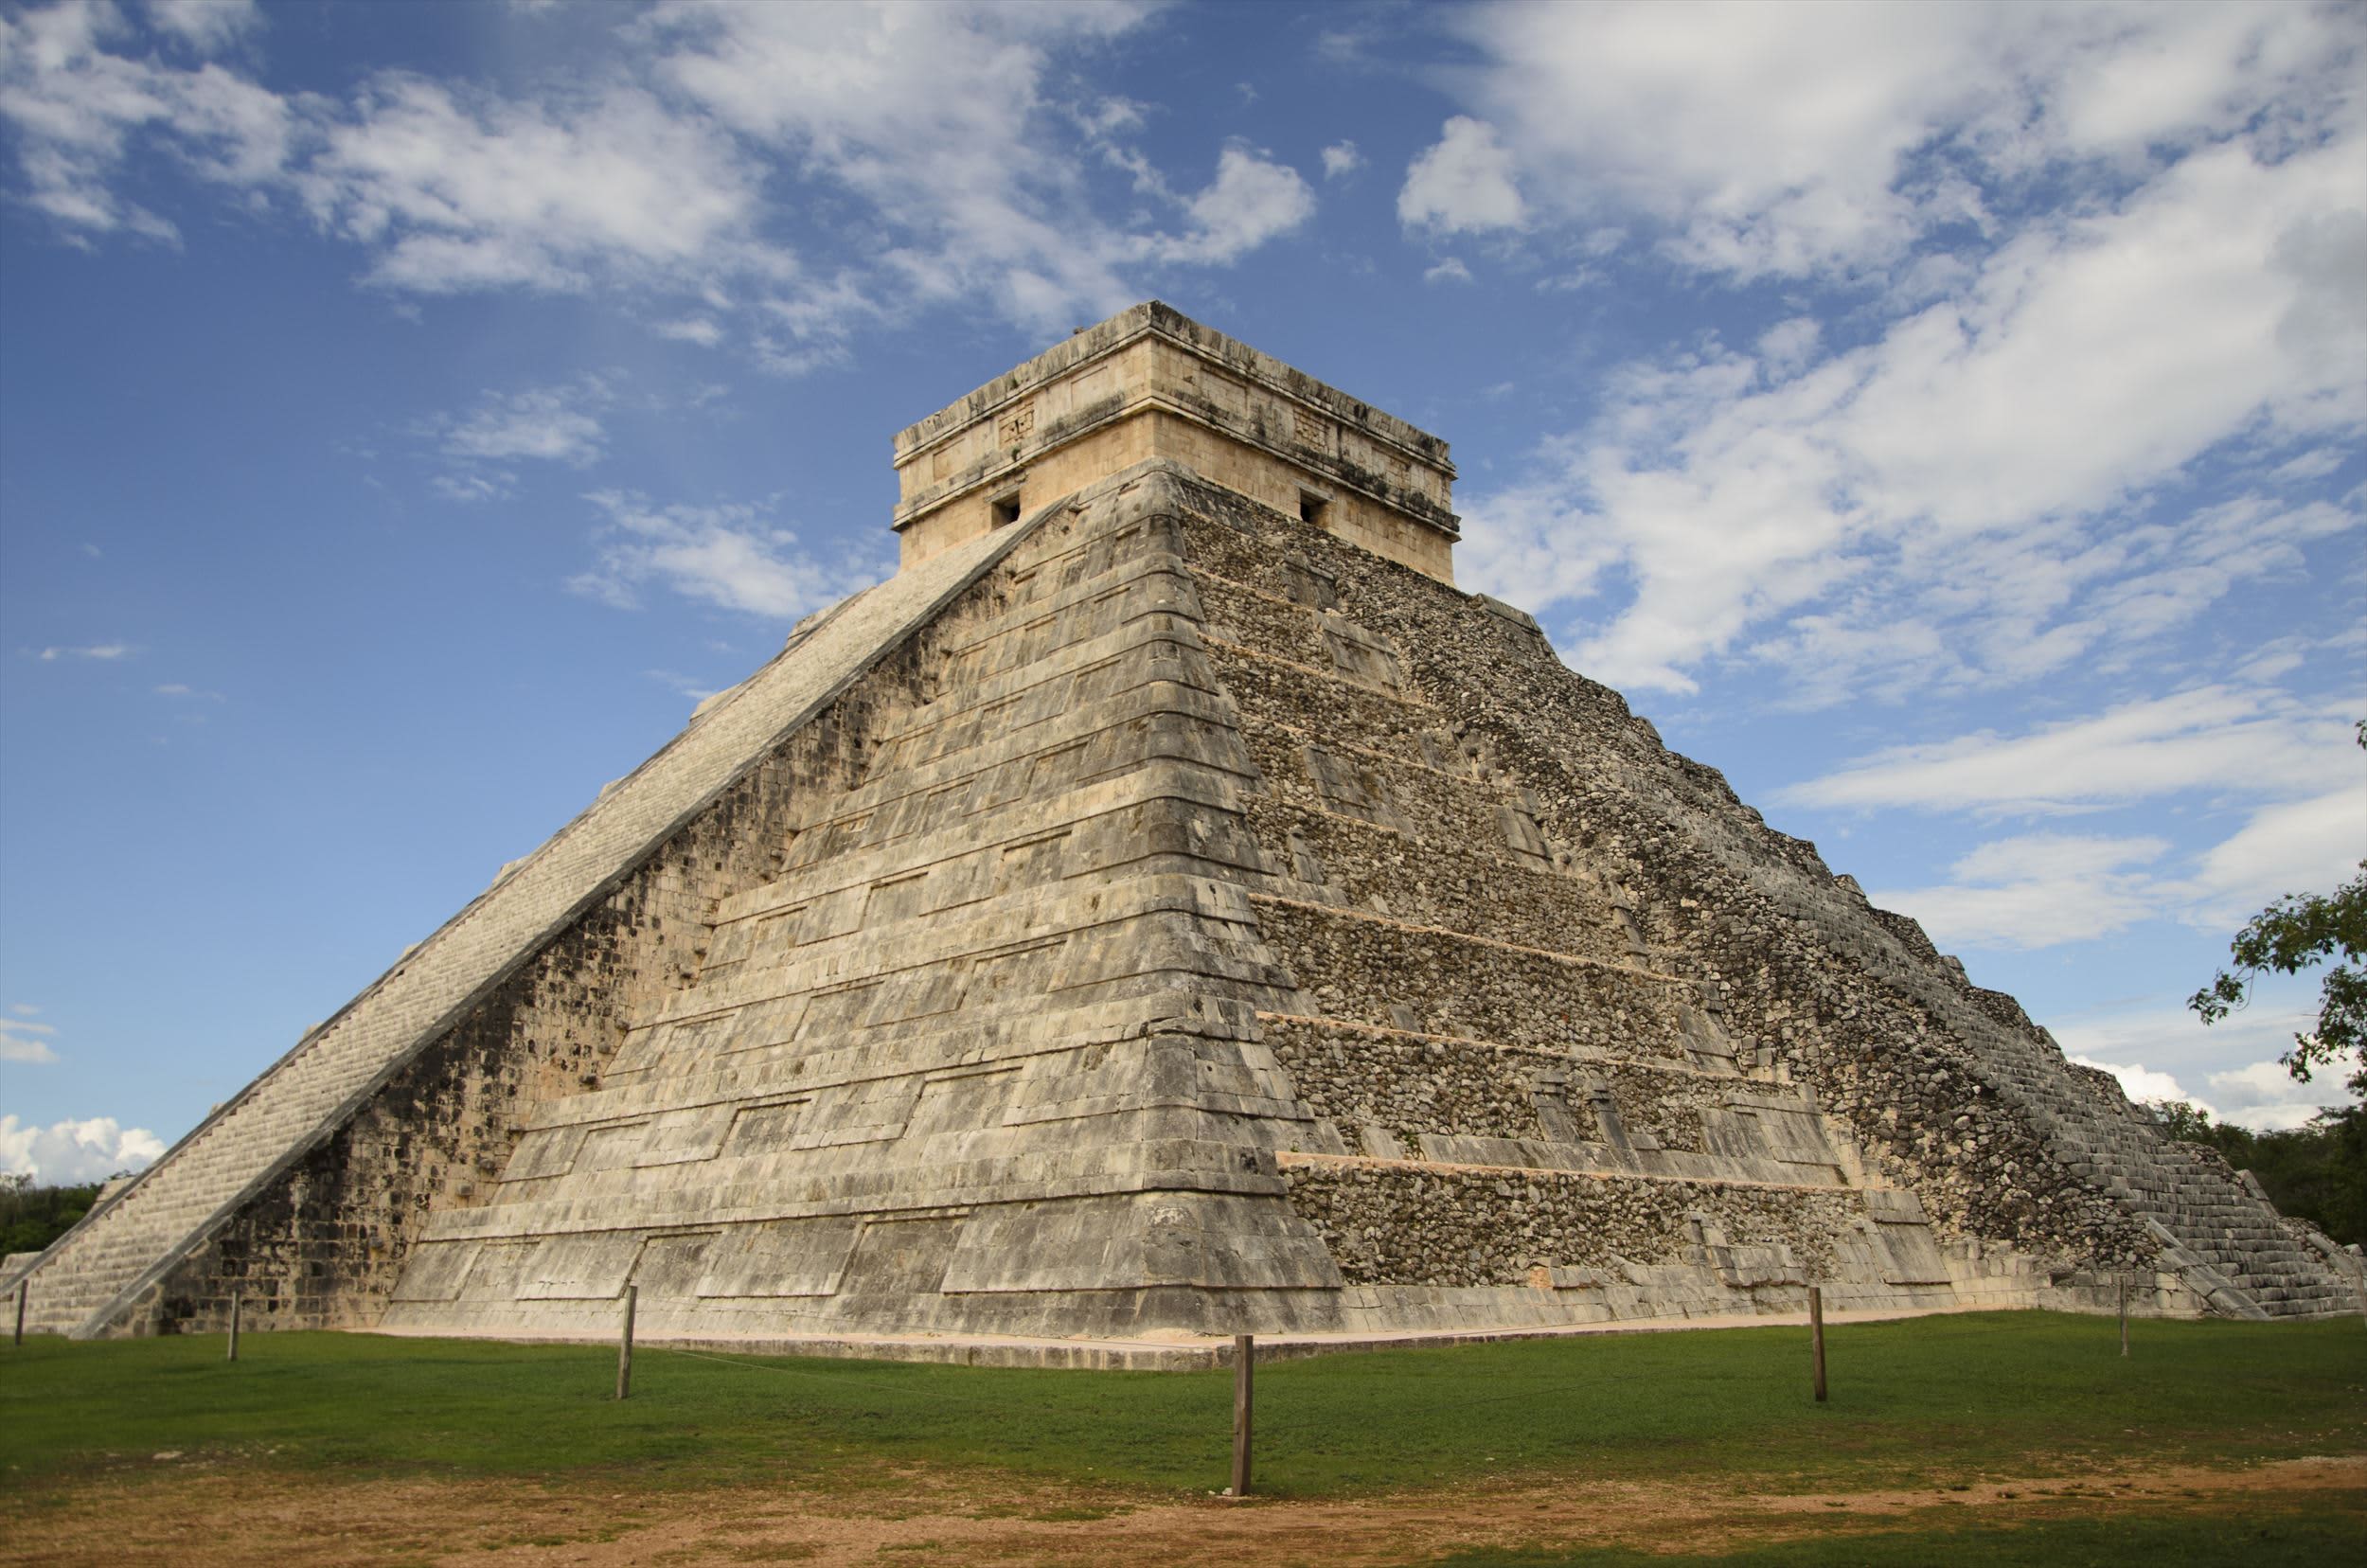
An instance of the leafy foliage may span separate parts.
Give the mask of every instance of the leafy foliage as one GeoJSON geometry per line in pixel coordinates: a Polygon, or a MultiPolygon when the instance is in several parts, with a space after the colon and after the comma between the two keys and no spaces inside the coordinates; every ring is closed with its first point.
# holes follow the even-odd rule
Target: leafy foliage
{"type": "Polygon", "coordinates": [[[75,1185],[34,1185],[27,1176],[0,1174],[0,1254],[42,1251],[80,1220],[96,1203],[101,1185],[98,1183],[75,1185]]]}
{"type": "Polygon", "coordinates": [[[2367,971],[2358,967],[2367,955],[2367,862],[2362,862],[2360,873],[2330,895],[2287,895],[2253,917],[2231,943],[2234,971],[2224,971],[2187,1002],[2206,1024],[2215,1023],[2246,1002],[2252,980],[2263,972],[2298,973],[2334,956],[2338,960],[2322,980],[2320,1017],[2314,1033],[2296,1036],[2295,1047],[2281,1059],[2295,1078],[2307,1082],[2318,1067],[2348,1068],[2352,1092],[2367,1096],[2367,971]]]}

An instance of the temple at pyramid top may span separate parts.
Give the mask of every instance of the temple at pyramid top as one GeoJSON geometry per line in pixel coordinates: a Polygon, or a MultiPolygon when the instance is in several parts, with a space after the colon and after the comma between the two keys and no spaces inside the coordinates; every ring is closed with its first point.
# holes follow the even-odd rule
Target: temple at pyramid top
{"type": "Polygon", "coordinates": [[[1145,459],[1168,457],[1206,479],[1443,581],[1452,582],[1451,548],[1460,532],[1450,495],[1454,471],[1446,442],[1152,300],[1081,331],[897,435],[894,448],[900,495],[895,516],[902,564],[911,565],[1145,459]]]}

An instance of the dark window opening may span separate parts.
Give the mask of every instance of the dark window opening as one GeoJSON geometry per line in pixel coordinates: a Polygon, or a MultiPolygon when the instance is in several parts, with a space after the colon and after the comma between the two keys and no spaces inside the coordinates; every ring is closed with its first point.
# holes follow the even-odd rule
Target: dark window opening
{"type": "Polygon", "coordinates": [[[1311,491],[1302,490],[1300,497],[1300,515],[1302,522],[1320,527],[1326,526],[1329,502],[1324,497],[1311,491]]]}
{"type": "Polygon", "coordinates": [[[1021,516],[1021,494],[1015,491],[1006,496],[995,499],[990,504],[991,522],[993,526],[999,527],[1017,523],[1021,516]]]}

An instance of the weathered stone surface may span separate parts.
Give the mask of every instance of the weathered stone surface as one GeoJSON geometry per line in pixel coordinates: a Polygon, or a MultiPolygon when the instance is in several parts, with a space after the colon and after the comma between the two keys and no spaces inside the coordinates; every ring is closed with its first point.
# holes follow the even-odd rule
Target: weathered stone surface
{"type": "Polygon", "coordinates": [[[1460,1331],[1796,1310],[1811,1282],[1838,1308],[2105,1303],[2126,1274],[2149,1310],[2287,1316],[2349,1310],[2347,1255],[2287,1220],[2206,1151],[2164,1142],[2106,1076],[2072,1066],[2027,1017],[1735,798],[1716,772],[1670,754],[1615,694],[1567,670],[1524,615],[1448,584],[1442,556],[1376,551],[1370,520],[1265,501],[1340,475],[1274,434],[1253,391],[1433,463],[1434,485],[1357,491],[1432,541],[1450,539],[1445,446],[1163,311],[1145,307],[904,433],[905,522],[953,519],[897,579],[801,627],[783,655],[720,702],[32,1267],[35,1326],[85,1334],[213,1325],[240,1291],[251,1323],[602,1336],[630,1281],[647,1335],[853,1345],[930,1333],[1104,1342],[1159,1333],[1460,1331]],[[1096,353],[1124,377],[1225,453],[1216,473],[1155,455],[966,537],[955,510],[1009,479],[1011,453],[937,461],[1036,395],[1036,424],[1010,434],[1038,480],[1112,409],[1059,412],[1046,387],[1091,381],[1096,353]],[[1176,377],[1230,365],[1242,399],[1178,400],[1176,377]]]}

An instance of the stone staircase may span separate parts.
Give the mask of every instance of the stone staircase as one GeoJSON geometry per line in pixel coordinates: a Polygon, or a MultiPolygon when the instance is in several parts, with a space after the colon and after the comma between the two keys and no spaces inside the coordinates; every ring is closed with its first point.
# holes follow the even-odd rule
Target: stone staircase
{"type": "Polygon", "coordinates": [[[2305,1228],[2284,1218],[2208,1150],[2163,1137],[2109,1082],[2090,1082],[2082,1069],[2066,1065],[2056,1051],[2022,1033],[1975,1013],[1969,1032],[1986,1076],[2004,1102],[2039,1131],[2065,1167],[2147,1224],[2170,1264],[2216,1312],[2248,1318],[2327,1317],[2359,1310],[2358,1288],[2343,1267],[2306,1241],[2305,1228]]]}
{"type": "Polygon", "coordinates": [[[385,1063],[384,1052],[365,1029],[332,1027],[317,1031],[46,1252],[28,1270],[27,1330],[81,1335],[97,1333],[119,1318],[133,1297],[209,1228],[208,1222],[247,1191],[311,1146],[314,1132],[333,1129],[347,1104],[366,1091],[385,1063]]]}
{"type": "MultiPolygon", "coordinates": [[[[1064,514],[1066,503],[1043,508],[1026,523],[952,547],[800,623],[782,655],[700,709],[687,729],[601,795],[537,851],[503,869],[490,886],[273,1066],[30,1264],[0,1279],[0,1292],[27,1281],[27,1327],[84,1337],[148,1329],[143,1297],[235,1210],[337,1131],[382,1082],[684,824],[795,726],[810,720],[874,661],[907,638],[1048,517],[1064,514]]],[[[1138,472],[1131,469],[1100,483],[1120,488],[1138,472]]]]}
{"type": "MultiPolygon", "coordinates": [[[[1862,921],[1835,918],[1830,894],[1802,898],[1795,887],[1761,878],[1759,886],[1783,909],[1955,1027],[1972,1049],[1976,1070],[2074,1176],[2142,1221],[2162,1246],[2165,1263],[2216,1313],[2246,1318],[2297,1318],[2361,1312],[2367,1268],[2300,1221],[2282,1217],[2247,1178],[2230,1171],[2214,1151],[2164,1137],[2143,1110],[2131,1105],[2110,1076],[2069,1063],[2051,1041],[2035,1037],[2009,997],[1960,989],[1895,931],[1876,938],[1862,921]]],[[[1841,898],[1866,908],[1851,882],[1841,898]]]]}

